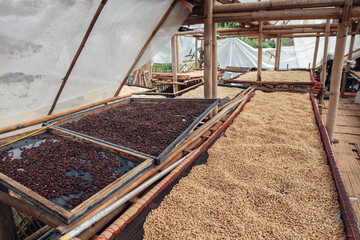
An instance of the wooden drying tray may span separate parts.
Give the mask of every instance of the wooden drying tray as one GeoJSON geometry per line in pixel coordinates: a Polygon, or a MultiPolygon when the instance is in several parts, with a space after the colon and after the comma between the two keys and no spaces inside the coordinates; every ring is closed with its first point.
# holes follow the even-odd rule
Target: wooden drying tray
{"type": "MultiPolygon", "coordinates": [[[[105,145],[91,140],[82,138],[71,134],[53,129],[50,130],[53,135],[58,135],[67,139],[96,147],[100,149],[120,156],[129,159],[134,160],[141,163],[130,171],[113,182],[103,189],[98,192],[82,203],[71,210],[67,210],[60,206],[54,203],[32,190],[5,175],[5,174],[0,173],[0,181],[4,186],[18,194],[38,208],[38,211],[44,211],[54,219],[60,220],[52,225],[56,225],[60,222],[68,224],[83,216],[93,208],[100,207],[103,201],[116,193],[121,191],[121,188],[143,174],[154,165],[154,160],[150,158],[127,151],[124,151],[123,149],[105,145]]],[[[30,138],[42,134],[47,130],[44,130],[28,138],[30,138]]],[[[6,146],[6,148],[11,146],[11,144],[6,146]]],[[[24,201],[24,205],[29,204],[24,201]]]]}
{"type": "MultiPolygon", "coordinates": [[[[189,80],[195,78],[203,78],[204,76],[204,72],[202,71],[192,71],[194,72],[182,73],[178,73],[177,76],[178,81],[182,81],[189,80]]],[[[153,73],[153,78],[162,79],[172,79],[172,73],[153,73]]]]}
{"type": "Polygon", "coordinates": [[[158,80],[156,79],[152,79],[152,82],[156,84],[163,85],[180,85],[187,86],[188,84],[188,83],[201,81],[203,79],[201,78],[191,78],[193,79],[186,80],[179,82],[174,82],[170,81],[173,79],[164,79],[165,81],[158,80]]]}
{"type": "Polygon", "coordinates": [[[102,106],[80,112],[64,117],[47,122],[45,125],[49,125],[55,122],[57,123],[49,127],[50,131],[54,132],[57,134],[67,134],[76,139],[90,143],[106,146],[110,148],[111,146],[117,149],[122,149],[122,154],[130,159],[135,156],[146,158],[152,158],[158,164],[165,160],[170,151],[191,131],[205,118],[206,118],[211,111],[215,107],[219,104],[219,99],[186,99],[154,98],[128,98],[116,103],[109,104],[106,106],[102,106]],[[131,102],[144,103],[188,103],[207,104],[209,105],[206,110],[195,119],[173,142],[169,144],[167,148],[162,151],[158,156],[154,156],[146,153],[140,152],[130,148],[126,147],[97,138],[91,136],[66,129],[61,127],[62,124],[90,115],[104,111],[113,108],[119,107],[122,105],[133,103],[131,102]]]}
{"type": "MultiPolygon", "coordinates": [[[[238,76],[232,79],[226,80],[224,80],[224,83],[228,83],[247,84],[255,84],[258,86],[265,86],[272,89],[291,89],[294,87],[305,87],[309,88],[310,91],[314,85],[315,86],[317,82],[313,81],[311,74],[309,74],[310,81],[303,82],[295,81],[260,81],[242,80],[238,79],[239,76],[238,76]]],[[[308,70],[302,69],[295,69],[298,71],[306,71],[308,70]]],[[[241,75],[239,75],[243,76],[251,72],[248,72],[241,75]]],[[[281,70],[278,72],[284,72],[288,70],[286,70],[281,70]]]]}

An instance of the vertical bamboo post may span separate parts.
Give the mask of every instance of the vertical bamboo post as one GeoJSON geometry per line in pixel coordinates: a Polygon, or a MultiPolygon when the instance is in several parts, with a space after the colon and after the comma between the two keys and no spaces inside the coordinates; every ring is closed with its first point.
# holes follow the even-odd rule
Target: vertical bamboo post
{"type": "Polygon", "coordinates": [[[355,38],[356,35],[351,35],[351,37],[349,49],[348,56],[347,58],[345,70],[343,76],[343,82],[341,90],[341,96],[343,97],[345,93],[347,81],[349,71],[351,64],[352,55],[354,46],[355,38]]]}
{"type": "Polygon", "coordinates": [[[176,57],[177,71],[178,73],[180,72],[180,68],[179,53],[179,36],[176,35],[175,37],[176,39],[176,57]]]}
{"type": "MultiPolygon", "coordinates": [[[[0,239],[9,240],[17,240],[16,228],[13,215],[11,208],[7,205],[2,203],[0,203],[0,239]]],[[[0,191],[7,193],[8,193],[8,189],[0,183],[0,191]]]]}
{"type": "Polygon", "coordinates": [[[212,96],[212,41],[212,37],[213,9],[213,0],[205,0],[204,3],[204,13],[205,17],[204,26],[204,98],[211,98],[212,96]]]}
{"type": "Polygon", "coordinates": [[[152,80],[152,62],[150,59],[147,64],[148,72],[148,74],[149,78],[148,76],[149,86],[152,87],[153,87],[152,80]]]}
{"type": "MultiPolygon", "coordinates": [[[[217,76],[218,71],[217,68],[217,23],[212,23],[212,98],[217,98],[218,83],[217,76]]],[[[214,115],[218,113],[218,109],[216,106],[213,111],[213,113],[214,115]]],[[[215,4],[215,0],[214,3],[212,4],[215,4]]]]}
{"type": "Polygon", "coordinates": [[[259,23],[259,31],[258,48],[258,58],[257,75],[257,81],[261,81],[262,65],[262,58],[263,40],[263,33],[262,26],[263,28],[263,23],[261,20],[259,23]]]}
{"type": "MultiPolygon", "coordinates": [[[[330,140],[333,141],[334,137],[334,133],[338,106],[339,101],[341,78],[343,67],[343,59],[345,51],[346,41],[348,29],[348,21],[345,21],[349,18],[343,16],[342,21],[339,21],[337,32],[337,36],[335,50],[334,58],[331,76],[329,106],[327,116],[326,124],[326,128],[328,132],[330,140]]],[[[349,15],[349,6],[351,11],[352,1],[346,1],[344,7],[344,13],[349,15]]]]}
{"type": "Polygon", "coordinates": [[[317,57],[319,45],[320,37],[318,37],[320,36],[316,37],[315,47],[313,60],[312,69],[315,69],[316,67],[317,57]]]}
{"type": "Polygon", "coordinates": [[[327,73],[327,63],[328,49],[329,39],[330,23],[330,19],[328,19],[326,23],[325,32],[324,52],[323,57],[322,68],[320,80],[321,80],[321,88],[319,93],[320,95],[319,108],[319,112],[322,116],[323,107],[324,95],[325,88],[325,84],[327,73]]]}
{"type": "Polygon", "coordinates": [[[199,38],[195,37],[195,68],[198,68],[198,39],[199,38]]]}
{"type": "MultiPolygon", "coordinates": [[[[99,5],[91,21],[85,34],[71,63],[64,78],[63,77],[61,85],[60,87],[55,98],[51,107],[47,115],[51,115],[53,111],[54,110],[59,98],[72,71],[80,55],[95,24],[99,16],[107,1],[108,0],[102,0],[99,5]]],[[[126,79],[127,79],[129,75],[125,78],[126,79]]]]}
{"type": "Polygon", "coordinates": [[[274,68],[275,71],[279,71],[280,59],[281,52],[282,42],[282,38],[277,38],[276,47],[275,65],[274,68]]]}
{"type": "MultiPolygon", "coordinates": [[[[177,78],[178,69],[177,68],[177,59],[176,42],[176,36],[173,36],[171,39],[171,47],[172,65],[172,82],[176,82],[178,81],[177,78]]],[[[173,92],[175,95],[177,91],[178,93],[178,86],[177,84],[173,84],[173,92]]]]}

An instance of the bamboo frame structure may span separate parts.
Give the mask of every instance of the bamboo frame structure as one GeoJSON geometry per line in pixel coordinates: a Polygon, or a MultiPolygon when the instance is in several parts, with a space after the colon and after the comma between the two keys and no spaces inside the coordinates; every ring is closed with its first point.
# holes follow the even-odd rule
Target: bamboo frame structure
{"type": "Polygon", "coordinates": [[[275,71],[279,71],[280,62],[281,50],[282,42],[282,38],[277,38],[276,43],[276,51],[275,62],[274,69],[275,71]]]}
{"type": "Polygon", "coordinates": [[[340,92],[341,78],[343,67],[343,57],[345,53],[345,49],[348,29],[349,24],[351,15],[352,1],[350,0],[345,0],[345,4],[343,13],[344,15],[339,23],[338,28],[334,58],[330,86],[330,93],[329,106],[326,123],[326,128],[329,135],[330,141],[333,141],[334,137],[335,126],[340,92]]]}
{"type": "MultiPolygon", "coordinates": [[[[296,9],[271,10],[259,12],[255,11],[243,12],[219,13],[213,13],[213,21],[217,23],[220,22],[249,22],[258,21],[293,20],[316,19],[339,19],[343,14],[343,8],[315,8],[313,9],[304,9],[300,11],[296,9]]],[[[200,24],[204,22],[204,17],[201,15],[195,16],[190,16],[185,20],[183,24],[186,25],[200,24]]],[[[352,17],[360,17],[360,8],[358,5],[352,9],[352,17]]],[[[288,1],[284,1],[284,4],[288,3],[288,1]]],[[[258,2],[255,4],[259,4],[258,2]]]]}
{"type": "Polygon", "coordinates": [[[259,32],[258,49],[258,58],[257,75],[257,81],[261,82],[262,63],[262,59],[263,41],[263,35],[262,31],[263,23],[261,20],[259,23],[259,32]]]}
{"type": "MultiPolygon", "coordinates": [[[[350,43],[349,50],[346,63],[345,69],[343,77],[343,82],[341,90],[341,92],[340,96],[344,96],[344,94],[346,89],[347,79],[348,77],[351,64],[352,57],[353,51],[355,40],[355,35],[352,35],[351,38],[350,43]]],[[[359,28],[357,27],[357,25],[355,29],[359,28]]]]}
{"type": "MultiPolygon", "coordinates": [[[[216,97],[217,99],[218,85],[218,81],[217,74],[218,74],[217,63],[217,25],[216,23],[212,23],[212,40],[211,38],[212,44],[212,59],[211,57],[212,65],[212,75],[211,77],[212,81],[212,85],[211,98],[215,99],[216,97]]],[[[213,112],[213,115],[217,114],[218,109],[216,107],[213,112]]],[[[215,0],[213,0],[214,2],[213,4],[215,5],[215,0]]]]}
{"type": "Polygon", "coordinates": [[[312,68],[313,69],[315,69],[316,68],[317,58],[319,45],[320,39],[319,35],[317,38],[316,36],[316,39],[314,53],[312,68]]]}
{"type": "Polygon", "coordinates": [[[325,84],[327,73],[327,60],[328,52],[329,38],[330,20],[327,20],[325,31],[325,35],[324,52],[323,57],[322,70],[320,79],[321,83],[320,93],[319,110],[320,115],[322,115],[323,105],[324,98],[325,84]]]}
{"type": "MultiPolygon", "coordinates": [[[[172,68],[172,81],[175,83],[179,82],[178,81],[177,77],[178,73],[178,58],[177,41],[177,37],[175,36],[174,35],[171,39],[171,50],[172,68]]],[[[173,84],[173,91],[174,95],[179,89],[179,87],[177,84],[173,84]]]]}
{"type": "Polygon", "coordinates": [[[212,87],[213,89],[212,82],[212,38],[213,20],[212,16],[213,8],[213,0],[205,0],[204,5],[204,12],[205,12],[207,17],[206,17],[204,25],[204,98],[211,98],[212,96],[212,87]]]}

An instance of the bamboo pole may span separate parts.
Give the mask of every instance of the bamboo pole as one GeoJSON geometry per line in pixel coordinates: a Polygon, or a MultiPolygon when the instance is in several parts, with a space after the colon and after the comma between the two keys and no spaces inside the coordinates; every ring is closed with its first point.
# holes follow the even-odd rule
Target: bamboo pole
{"type": "Polygon", "coordinates": [[[176,59],[177,69],[177,73],[181,72],[180,71],[180,67],[179,54],[179,39],[177,35],[175,35],[176,43],[176,59]]]}
{"type": "Polygon", "coordinates": [[[280,60],[281,50],[282,42],[282,38],[277,38],[276,47],[275,65],[274,68],[275,71],[279,71],[280,60]]]}
{"type": "Polygon", "coordinates": [[[325,35],[324,50],[322,67],[321,78],[320,77],[321,82],[321,86],[319,94],[320,94],[319,108],[319,112],[321,116],[322,114],[323,108],[324,94],[325,88],[325,84],[327,73],[327,60],[328,52],[329,36],[330,24],[330,20],[327,20],[326,25],[325,31],[325,35]]]}
{"type": "MultiPolygon", "coordinates": [[[[341,8],[318,8],[316,9],[304,9],[300,11],[296,9],[274,10],[263,11],[257,12],[250,12],[228,13],[223,13],[213,14],[214,22],[238,22],[261,21],[289,20],[319,19],[334,19],[342,17],[343,9],[341,8]]],[[[199,24],[204,22],[204,16],[200,15],[194,15],[189,17],[182,23],[185,25],[199,24]]],[[[352,17],[360,17],[360,7],[358,6],[352,9],[352,17]]]]}
{"type": "Polygon", "coordinates": [[[346,65],[343,77],[343,82],[341,90],[341,96],[343,97],[345,93],[347,81],[348,76],[350,67],[351,65],[352,56],[354,45],[355,39],[355,35],[351,35],[350,46],[349,45],[349,50],[347,58],[346,65]]]}
{"type": "Polygon", "coordinates": [[[336,120],[339,98],[340,90],[341,78],[343,67],[343,59],[345,51],[347,32],[348,28],[346,23],[339,23],[336,44],[334,58],[331,76],[330,95],[328,113],[327,112],[326,128],[328,132],[330,141],[333,141],[334,137],[334,132],[336,120]]]}
{"type": "Polygon", "coordinates": [[[213,0],[205,0],[204,3],[204,11],[206,15],[206,17],[204,25],[204,98],[211,98],[212,96],[212,40],[211,42],[212,36],[212,26],[213,20],[212,16],[213,0]]]}
{"type": "Polygon", "coordinates": [[[36,125],[51,120],[71,114],[77,112],[97,106],[107,103],[111,102],[132,96],[132,94],[125,94],[115,97],[109,98],[89,104],[74,108],[58,113],[35,119],[8,126],[6,127],[0,128],[0,134],[2,134],[21,129],[36,125]]]}
{"type": "MultiPolygon", "coordinates": [[[[210,97],[215,98],[217,98],[218,88],[218,82],[217,75],[218,71],[217,66],[217,23],[212,23],[212,40],[211,38],[212,44],[212,96],[210,97]]],[[[219,108],[215,107],[212,113],[214,115],[218,113],[218,109],[219,108]]],[[[215,0],[213,4],[215,5],[215,0]]]]}
{"type": "Polygon", "coordinates": [[[78,59],[80,55],[95,24],[99,16],[107,1],[108,0],[102,0],[99,5],[91,21],[79,47],[69,67],[65,76],[62,80],[61,86],[60,87],[55,98],[51,107],[47,115],[51,115],[54,109],[66,83],[78,59]]]}
{"type": "Polygon", "coordinates": [[[272,1],[260,2],[240,3],[215,5],[214,9],[214,13],[228,13],[239,12],[258,11],[271,9],[275,10],[297,8],[306,8],[325,7],[329,7],[342,6],[346,0],[334,0],[330,1],[326,0],[307,0],[297,1],[291,0],[293,1],[272,1]]]}
{"type": "Polygon", "coordinates": [[[196,36],[195,41],[195,68],[198,68],[198,39],[196,36]]]}
{"type": "MultiPolygon", "coordinates": [[[[178,82],[177,75],[178,71],[177,66],[177,58],[176,41],[176,36],[173,36],[171,39],[171,48],[172,66],[172,82],[178,82]]],[[[179,88],[177,84],[174,84],[173,87],[173,93],[176,94],[174,93],[178,92],[179,88]]]]}
{"type": "Polygon", "coordinates": [[[262,65],[262,58],[263,40],[263,34],[262,32],[263,22],[259,22],[259,31],[258,48],[258,57],[257,74],[257,81],[261,81],[262,65]]]}
{"type": "Polygon", "coordinates": [[[320,38],[319,36],[317,37],[316,38],[314,53],[312,68],[313,69],[317,68],[316,67],[317,58],[319,45],[320,38]]]}
{"type": "Polygon", "coordinates": [[[125,77],[121,83],[119,87],[115,93],[114,97],[118,96],[123,86],[124,82],[132,72],[133,72],[136,65],[140,59],[147,48],[151,41],[157,33],[172,11],[173,9],[176,5],[178,1],[179,0],[174,0],[163,16],[158,23],[147,40],[135,59],[133,63],[127,73],[125,77]]]}

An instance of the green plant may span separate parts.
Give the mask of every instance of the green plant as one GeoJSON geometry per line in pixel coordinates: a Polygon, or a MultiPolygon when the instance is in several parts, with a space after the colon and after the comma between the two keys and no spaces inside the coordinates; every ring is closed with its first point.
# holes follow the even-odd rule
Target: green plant
{"type": "Polygon", "coordinates": [[[172,64],[170,63],[153,63],[152,69],[153,67],[153,69],[168,70],[172,70],[172,64]]]}
{"type": "MultiPolygon", "coordinates": [[[[201,47],[200,47],[197,49],[198,53],[198,59],[199,67],[202,67],[204,60],[204,49],[201,47]]],[[[191,48],[189,52],[186,56],[187,57],[191,58],[189,59],[194,59],[195,57],[195,51],[193,52],[191,48]]]]}

